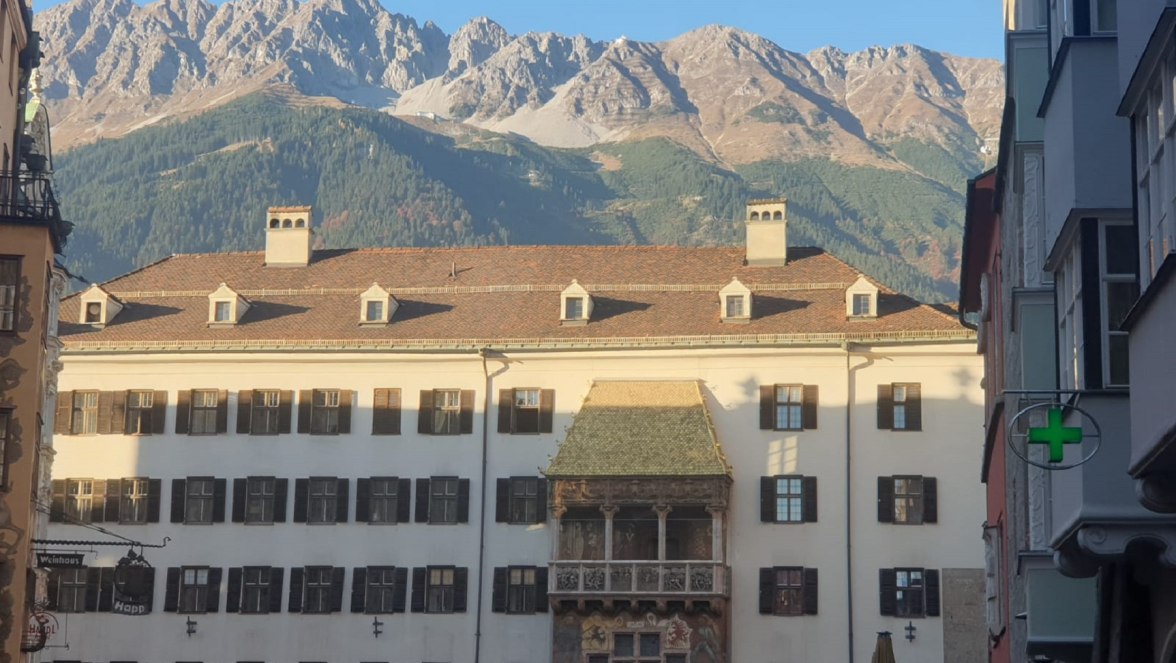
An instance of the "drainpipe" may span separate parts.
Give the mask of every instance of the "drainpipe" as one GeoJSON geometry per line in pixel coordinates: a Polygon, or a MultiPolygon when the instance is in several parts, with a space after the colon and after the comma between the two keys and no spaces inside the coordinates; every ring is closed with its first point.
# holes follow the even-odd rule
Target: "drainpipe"
{"type": "Polygon", "coordinates": [[[846,566],[847,592],[846,596],[848,656],[847,663],[853,663],[854,659],[853,579],[852,554],[852,465],[851,460],[852,448],[851,441],[852,421],[851,416],[854,397],[852,388],[851,347],[850,342],[844,342],[841,347],[845,351],[846,369],[846,396],[847,400],[845,412],[845,505],[846,523],[845,527],[846,549],[846,566]]]}
{"type": "Polygon", "coordinates": [[[484,377],[484,402],[482,428],[481,472],[479,522],[479,532],[476,617],[474,663],[480,663],[480,649],[484,586],[484,561],[485,553],[487,476],[488,470],[488,447],[489,413],[491,405],[491,379],[488,371],[487,360],[489,349],[484,347],[479,350],[484,377]]]}

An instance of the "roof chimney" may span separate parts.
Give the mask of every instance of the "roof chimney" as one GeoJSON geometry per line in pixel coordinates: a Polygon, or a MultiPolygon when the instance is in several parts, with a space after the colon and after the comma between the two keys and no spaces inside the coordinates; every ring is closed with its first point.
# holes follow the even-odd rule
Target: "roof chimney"
{"type": "Polygon", "coordinates": [[[787,252],[787,198],[752,200],[747,202],[746,235],[746,261],[749,266],[782,266],[786,264],[787,252]]]}
{"type": "Polygon", "coordinates": [[[311,257],[311,247],[313,235],[311,224],[312,218],[310,206],[291,206],[289,207],[271,207],[267,209],[266,224],[266,242],[265,265],[275,267],[295,267],[308,265],[311,257]]]}

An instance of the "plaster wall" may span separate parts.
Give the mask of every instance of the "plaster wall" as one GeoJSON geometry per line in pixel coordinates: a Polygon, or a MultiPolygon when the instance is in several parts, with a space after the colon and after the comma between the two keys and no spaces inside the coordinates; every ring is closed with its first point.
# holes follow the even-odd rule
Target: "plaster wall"
{"type": "MultiPolygon", "coordinates": [[[[511,353],[486,363],[491,376],[486,501],[482,502],[481,440],[486,389],[480,357],[470,355],[281,353],[270,354],[66,355],[61,389],[161,389],[170,392],[165,430],[174,431],[176,392],[194,388],[229,389],[229,422],[235,421],[235,391],[250,388],[350,388],[355,396],[351,435],[211,436],[56,436],[55,478],[145,476],[164,478],[162,520],[168,519],[171,478],[202,475],[231,478],[263,473],[291,479],[319,474],[352,479],[360,477],[455,475],[472,479],[470,524],[370,526],[353,522],[322,526],[289,523],[257,527],[229,523],[200,527],[166,523],[108,528],[146,542],[172,537],[169,547],[148,553],[156,569],[192,564],[228,567],[257,564],[288,567],[315,564],[347,566],[346,590],[355,566],[451,564],[470,567],[469,610],[462,615],[399,614],[382,616],[384,636],[372,637],[371,615],[197,614],[198,634],[186,637],[183,616],[162,611],[162,571],[158,572],[153,613],[137,617],[97,613],[63,615],[57,645],[68,641],[72,651],[48,649],[40,660],[72,659],[83,649],[88,660],[321,660],[395,661],[472,661],[479,582],[483,609],[481,662],[535,663],[552,650],[552,613],[518,616],[490,612],[491,567],[548,563],[552,545],[549,527],[495,524],[493,479],[536,474],[547,465],[594,379],[702,379],[707,404],[734,477],[726,543],[732,575],[728,661],[847,660],[846,465],[847,386],[852,392],[849,484],[853,534],[854,650],[856,660],[868,661],[877,630],[900,632],[908,620],[879,616],[878,569],[898,567],[982,569],[983,488],[976,479],[982,436],[981,362],[971,343],[858,348],[852,355],[847,383],[846,353],[836,348],[728,349],[511,353]],[[892,474],[921,474],[939,479],[939,523],[920,526],[878,524],[876,478],[892,474]],[[775,565],[816,567],[820,575],[818,616],[768,617],[758,614],[758,568],[775,565]],[[799,433],[758,429],[758,386],[776,383],[817,384],[821,390],[818,429],[799,433]],[[818,476],[818,523],[766,525],[759,520],[759,477],[789,473],[818,476]],[[417,391],[436,387],[476,390],[473,435],[421,436],[415,433],[417,391]],[[496,434],[497,390],[512,387],[555,388],[554,434],[496,434]],[[921,382],[924,426],[921,432],[879,431],[875,422],[878,383],[921,382]],[[373,389],[400,387],[404,404],[401,436],[370,436],[373,389]],[[479,510],[486,517],[485,575],[477,571],[479,510]]],[[[938,663],[944,660],[943,617],[919,618],[916,642],[895,639],[903,662],[938,663]]],[[[89,531],[54,523],[51,537],[75,537],[89,531]]],[[[967,602],[954,586],[944,583],[943,604],[967,602]]],[[[101,552],[96,563],[109,566],[122,550],[101,552]]]]}
{"type": "Polygon", "coordinates": [[[1126,90],[1162,12],[1167,8],[1176,6],[1176,0],[1131,0],[1117,3],[1117,22],[1119,86],[1116,105],[1126,90]]]}
{"type": "MultiPolygon", "coordinates": [[[[1130,353],[1130,374],[1132,385],[1130,404],[1132,437],[1129,468],[1134,469],[1149,461],[1164,437],[1176,424],[1176,398],[1171,389],[1172,376],[1176,374],[1176,353],[1171,351],[1172,330],[1176,328],[1176,280],[1168,279],[1165,284],[1152,283],[1154,298],[1132,329],[1129,337],[1130,353]]],[[[1176,464],[1171,460],[1164,459],[1152,469],[1174,470],[1176,464]]]]}

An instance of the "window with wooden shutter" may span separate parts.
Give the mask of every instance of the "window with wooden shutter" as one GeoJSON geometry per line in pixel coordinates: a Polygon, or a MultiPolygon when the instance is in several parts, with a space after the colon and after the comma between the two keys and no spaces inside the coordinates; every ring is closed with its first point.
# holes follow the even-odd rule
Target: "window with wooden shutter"
{"type": "Polygon", "coordinates": [[[53,429],[54,434],[63,435],[67,435],[71,433],[71,426],[70,415],[73,404],[73,391],[58,391],[56,398],[56,404],[53,429]]]}
{"type": "Polygon", "coordinates": [[[277,485],[279,480],[272,477],[247,477],[249,478],[234,480],[234,504],[233,508],[234,522],[243,522],[249,524],[267,524],[284,521],[285,494],[280,497],[283,515],[282,521],[276,518],[278,504],[277,485]]]}
{"type": "Polygon", "coordinates": [[[401,390],[397,388],[379,388],[374,390],[373,409],[373,422],[372,435],[401,435],[401,390]]]}
{"type": "Polygon", "coordinates": [[[937,481],[933,477],[910,476],[893,476],[878,478],[878,521],[883,522],[910,525],[918,525],[937,522],[938,516],[937,481]]]}
{"type": "Polygon", "coordinates": [[[269,613],[280,613],[282,604],[284,569],[279,567],[270,567],[270,574],[269,597],[270,600],[269,613]]]}
{"type": "Polygon", "coordinates": [[[241,613],[246,614],[265,614],[280,610],[281,592],[281,581],[282,569],[262,566],[256,567],[246,567],[242,568],[241,613]],[[277,577],[277,590],[275,595],[275,573],[277,577]],[[278,608],[273,607],[276,599],[278,608]]]}
{"type": "Polygon", "coordinates": [[[783,384],[760,386],[760,428],[766,430],[796,431],[817,429],[819,397],[819,391],[817,385],[783,384]]]}
{"type": "Polygon", "coordinates": [[[922,431],[921,383],[894,383],[878,386],[878,428],[896,431],[922,431]]]}
{"type": "Polygon", "coordinates": [[[225,613],[236,613],[240,612],[242,593],[242,581],[243,569],[240,567],[230,567],[228,572],[226,592],[225,613]]]}
{"type": "Polygon", "coordinates": [[[358,479],[357,484],[356,517],[357,522],[365,522],[373,524],[394,524],[398,522],[401,511],[400,504],[401,499],[407,500],[411,497],[406,493],[402,496],[400,492],[401,481],[396,477],[373,477],[369,479],[358,479]]]}
{"type": "Polygon", "coordinates": [[[464,612],[464,604],[461,610],[456,609],[457,580],[457,569],[453,567],[429,566],[427,570],[426,583],[425,612],[432,613],[441,613],[464,612]]]}
{"type": "Polygon", "coordinates": [[[510,614],[528,614],[536,612],[536,567],[530,566],[513,566],[508,568],[507,581],[506,612],[510,614]]]}
{"type": "Polygon", "coordinates": [[[506,567],[497,567],[493,569],[492,590],[492,611],[502,613],[506,612],[507,600],[507,582],[509,569],[506,567]]]}
{"type": "Polygon", "coordinates": [[[543,432],[550,432],[550,417],[544,414],[545,405],[549,410],[554,405],[544,401],[553,401],[553,390],[543,390],[535,388],[500,389],[499,418],[499,432],[514,434],[535,434],[543,432]]]}
{"type": "Polygon", "coordinates": [[[391,614],[396,612],[397,598],[402,590],[397,581],[400,569],[390,566],[367,567],[363,582],[365,599],[362,611],[371,614],[391,614]]]}
{"type": "Polygon", "coordinates": [[[799,475],[780,475],[761,478],[761,522],[792,523],[817,522],[817,478],[799,475]]]}

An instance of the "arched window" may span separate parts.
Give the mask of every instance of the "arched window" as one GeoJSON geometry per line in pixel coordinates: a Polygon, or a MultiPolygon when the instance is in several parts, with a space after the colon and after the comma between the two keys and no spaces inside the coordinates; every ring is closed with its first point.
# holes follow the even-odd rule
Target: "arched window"
{"type": "Polygon", "coordinates": [[[297,228],[301,228],[305,227],[305,221],[302,219],[297,219],[295,222],[295,227],[297,228]]]}
{"type": "Polygon", "coordinates": [[[778,211],[775,211],[773,215],[773,220],[782,220],[783,218],[782,212],[778,211]]]}
{"type": "Polygon", "coordinates": [[[275,218],[274,218],[269,221],[269,227],[271,228],[275,228],[275,229],[280,227],[280,223],[279,219],[275,218]]]}
{"type": "Polygon", "coordinates": [[[750,219],[751,220],[755,221],[759,220],[759,212],[751,212],[750,219]]]}
{"type": "Polygon", "coordinates": [[[284,219],[282,223],[282,227],[285,228],[291,228],[292,226],[292,221],[289,219],[284,219]]]}

